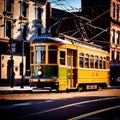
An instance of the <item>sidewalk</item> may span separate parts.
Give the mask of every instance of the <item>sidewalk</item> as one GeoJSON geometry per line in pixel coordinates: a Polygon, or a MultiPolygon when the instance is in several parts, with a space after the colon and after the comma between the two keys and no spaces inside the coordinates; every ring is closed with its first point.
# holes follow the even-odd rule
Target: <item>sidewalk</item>
{"type": "Polygon", "coordinates": [[[17,92],[22,93],[26,92],[24,93],[28,92],[32,92],[32,90],[33,88],[29,86],[24,86],[22,89],[21,86],[15,86],[12,88],[9,86],[5,87],[7,86],[0,86],[0,93],[9,93],[7,92],[12,93],[16,92],[15,93],[17,92]]]}
{"type": "MultiPolygon", "coordinates": [[[[5,87],[7,86],[0,86],[0,94],[3,93],[34,93],[45,92],[49,92],[49,89],[45,88],[47,89],[35,88],[37,87],[24,86],[22,89],[21,86],[15,86],[12,88],[9,86],[5,87]]],[[[51,91],[55,91],[57,90],[53,90],[51,91]]]]}
{"type": "MultiPolygon", "coordinates": [[[[28,86],[24,86],[22,89],[21,86],[15,86],[12,88],[9,86],[5,87],[7,86],[0,86],[0,94],[5,93],[34,93],[45,92],[49,92],[49,89],[42,89],[28,86]]],[[[110,86],[106,89],[120,89],[120,86],[110,86]]],[[[51,91],[55,91],[57,90],[53,90],[51,91]]]]}

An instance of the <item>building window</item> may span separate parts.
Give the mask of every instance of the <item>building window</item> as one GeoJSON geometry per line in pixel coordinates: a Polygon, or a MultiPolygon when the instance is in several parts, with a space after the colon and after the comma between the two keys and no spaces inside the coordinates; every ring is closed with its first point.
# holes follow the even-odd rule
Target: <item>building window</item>
{"type": "Polygon", "coordinates": [[[116,38],[117,42],[116,42],[118,46],[120,43],[120,32],[117,32],[116,34],[116,38]]]}
{"type": "Polygon", "coordinates": [[[112,51],[111,55],[112,61],[116,60],[114,58],[114,51],[112,51]]]}
{"type": "Polygon", "coordinates": [[[25,1],[24,3],[23,1],[22,6],[21,12],[23,17],[27,17],[27,5],[25,1]]]}
{"type": "Polygon", "coordinates": [[[41,36],[42,32],[41,34],[41,28],[39,28],[41,27],[37,28],[37,32],[38,36],[41,36]]]}
{"type": "Polygon", "coordinates": [[[116,14],[115,9],[115,3],[113,1],[112,6],[112,17],[115,18],[115,12],[116,14]]]}
{"type": "Polygon", "coordinates": [[[37,19],[41,20],[42,9],[39,7],[37,8],[36,17],[37,19]]]}
{"type": "Polygon", "coordinates": [[[115,30],[112,30],[112,43],[115,43],[115,30]]]}
{"type": "Polygon", "coordinates": [[[120,45],[120,32],[118,32],[118,45],[120,45]]]}
{"type": "Polygon", "coordinates": [[[6,0],[6,11],[11,12],[12,12],[12,0],[6,0]]]}
{"type": "Polygon", "coordinates": [[[6,36],[10,38],[11,38],[11,22],[10,21],[6,21],[6,36]]]}
{"type": "Polygon", "coordinates": [[[28,26],[24,25],[22,27],[22,37],[25,41],[26,40],[27,32],[27,27],[28,26]]]}
{"type": "Polygon", "coordinates": [[[115,53],[117,54],[116,57],[116,61],[119,62],[120,60],[120,52],[115,53]]]}
{"type": "Polygon", "coordinates": [[[117,5],[117,11],[116,12],[117,16],[116,14],[117,20],[118,22],[119,19],[119,12],[120,14],[119,10],[120,12],[119,5],[118,3],[117,5]]]}

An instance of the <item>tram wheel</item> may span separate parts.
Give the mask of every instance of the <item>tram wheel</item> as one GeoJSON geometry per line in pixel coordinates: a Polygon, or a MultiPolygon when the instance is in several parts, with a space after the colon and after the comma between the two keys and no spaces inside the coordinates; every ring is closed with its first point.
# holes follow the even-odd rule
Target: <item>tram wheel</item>
{"type": "Polygon", "coordinates": [[[101,90],[104,88],[102,86],[97,86],[99,87],[96,89],[101,90]]]}
{"type": "Polygon", "coordinates": [[[49,92],[52,92],[52,89],[49,89],[49,92]]]}
{"type": "Polygon", "coordinates": [[[80,93],[83,89],[83,87],[82,86],[78,86],[78,90],[80,93]]]}

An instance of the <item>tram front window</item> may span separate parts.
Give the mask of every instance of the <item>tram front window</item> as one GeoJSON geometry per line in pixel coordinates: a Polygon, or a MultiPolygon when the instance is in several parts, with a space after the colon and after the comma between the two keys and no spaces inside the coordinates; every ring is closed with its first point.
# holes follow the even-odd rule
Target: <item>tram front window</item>
{"type": "Polygon", "coordinates": [[[45,63],[45,59],[46,51],[45,53],[46,47],[44,46],[36,46],[36,64],[41,64],[45,63]]]}
{"type": "Polygon", "coordinates": [[[53,64],[57,63],[57,46],[51,45],[50,45],[48,49],[49,49],[49,53],[48,51],[49,56],[48,61],[49,59],[49,63],[53,64]]]}
{"type": "Polygon", "coordinates": [[[60,63],[61,65],[65,65],[65,51],[60,51],[60,63]]]}

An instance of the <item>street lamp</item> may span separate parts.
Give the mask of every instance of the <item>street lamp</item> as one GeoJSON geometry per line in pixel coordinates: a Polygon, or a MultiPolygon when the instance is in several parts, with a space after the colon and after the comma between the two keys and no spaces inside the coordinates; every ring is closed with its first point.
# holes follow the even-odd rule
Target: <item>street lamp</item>
{"type": "Polygon", "coordinates": [[[37,88],[41,87],[40,86],[40,79],[42,76],[42,66],[39,66],[38,69],[38,78],[39,76],[38,81],[37,88]]]}
{"type": "Polygon", "coordinates": [[[21,88],[24,88],[24,84],[23,86],[24,80],[24,57],[23,59],[24,55],[24,45],[23,32],[23,26],[21,30],[22,33],[21,37],[22,35],[22,62],[20,64],[20,69],[21,81],[21,88]]]}
{"type": "Polygon", "coordinates": [[[9,72],[10,86],[13,87],[14,85],[14,74],[15,76],[14,72],[14,68],[13,70],[14,65],[13,54],[14,51],[15,53],[14,48],[13,39],[11,37],[9,41],[10,45],[10,51],[11,57],[10,55],[10,60],[8,60],[8,64],[9,72]]]}

